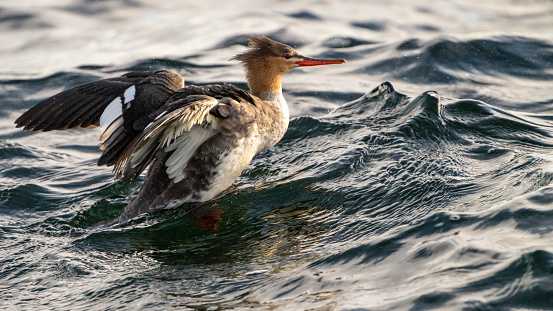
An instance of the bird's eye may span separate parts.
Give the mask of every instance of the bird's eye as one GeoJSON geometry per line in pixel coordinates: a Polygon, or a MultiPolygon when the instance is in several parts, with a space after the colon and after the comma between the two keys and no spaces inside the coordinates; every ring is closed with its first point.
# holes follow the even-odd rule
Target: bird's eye
{"type": "Polygon", "coordinates": [[[285,54],[284,57],[285,59],[289,59],[292,58],[292,55],[289,53],[285,54]]]}

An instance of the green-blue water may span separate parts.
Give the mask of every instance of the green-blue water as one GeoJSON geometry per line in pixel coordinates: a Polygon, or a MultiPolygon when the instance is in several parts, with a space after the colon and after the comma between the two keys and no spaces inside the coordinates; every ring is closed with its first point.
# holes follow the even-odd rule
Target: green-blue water
{"type": "Polygon", "coordinates": [[[0,4],[0,310],[388,310],[553,310],[553,18],[552,1],[295,1],[219,2],[163,1],[46,1],[11,1],[0,4]],[[38,133],[20,131],[12,125],[16,117],[42,99],[73,86],[135,70],[171,69],[183,75],[188,83],[235,83],[245,88],[241,67],[228,59],[245,48],[242,34],[261,33],[291,45],[307,56],[347,59],[344,65],[294,70],[282,80],[292,119],[287,134],[274,148],[256,157],[230,190],[192,215],[180,209],[138,218],[130,226],[109,228],[93,226],[100,221],[116,217],[140,185],[113,182],[110,168],[97,167],[99,130],[38,133]],[[219,220],[217,231],[206,232],[197,222],[219,220]]]}

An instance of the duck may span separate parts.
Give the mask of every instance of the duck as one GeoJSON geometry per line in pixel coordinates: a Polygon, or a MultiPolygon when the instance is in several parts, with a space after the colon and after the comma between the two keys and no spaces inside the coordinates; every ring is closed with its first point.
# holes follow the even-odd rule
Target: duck
{"type": "Polygon", "coordinates": [[[146,170],[143,182],[137,195],[130,199],[123,212],[113,223],[122,223],[143,214],[177,207],[187,203],[200,203],[212,200],[232,185],[256,154],[266,151],[277,143],[286,132],[289,124],[289,108],[283,95],[281,81],[283,76],[295,68],[346,63],[344,59],[319,59],[303,56],[290,46],[261,35],[248,35],[248,49],[230,59],[240,62],[244,70],[249,92],[231,84],[185,85],[183,76],[168,70],[131,72],[118,76],[81,85],[61,92],[38,103],[15,120],[16,127],[28,131],[74,130],[100,128],[99,146],[102,152],[97,162],[99,166],[113,166],[114,179],[123,182],[134,181],[146,170]]]}

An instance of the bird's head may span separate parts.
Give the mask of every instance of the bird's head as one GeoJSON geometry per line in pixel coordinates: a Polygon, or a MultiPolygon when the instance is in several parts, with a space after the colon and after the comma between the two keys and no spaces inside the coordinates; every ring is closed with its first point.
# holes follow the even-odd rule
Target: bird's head
{"type": "Polygon", "coordinates": [[[239,60],[247,68],[254,66],[266,67],[267,66],[277,68],[278,71],[284,74],[297,67],[314,66],[336,64],[341,64],[346,62],[342,59],[319,59],[311,58],[301,55],[293,48],[285,44],[273,40],[267,37],[258,35],[250,35],[245,37],[249,40],[248,49],[244,52],[233,57],[232,60],[239,60]]]}
{"type": "Polygon", "coordinates": [[[317,59],[304,56],[300,54],[293,48],[287,45],[273,40],[267,37],[259,35],[250,35],[245,37],[249,40],[248,49],[244,52],[235,56],[231,60],[239,60],[245,69],[248,82],[253,92],[252,82],[256,85],[255,81],[260,79],[273,80],[278,80],[278,86],[280,89],[280,78],[291,70],[297,67],[315,66],[346,63],[344,59],[339,59],[334,60],[328,59],[317,59]]]}

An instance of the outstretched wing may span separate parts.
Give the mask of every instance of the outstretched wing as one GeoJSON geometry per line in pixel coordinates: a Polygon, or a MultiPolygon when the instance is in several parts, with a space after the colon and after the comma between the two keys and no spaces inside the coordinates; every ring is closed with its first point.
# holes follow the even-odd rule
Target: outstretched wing
{"type": "Polygon", "coordinates": [[[181,174],[189,160],[200,145],[219,132],[222,119],[229,114],[213,113],[222,109],[217,106],[225,106],[228,112],[231,107],[228,98],[219,99],[206,95],[189,95],[183,98],[168,103],[162,108],[167,109],[162,113],[151,123],[127,147],[114,167],[114,174],[116,178],[124,180],[135,179],[150,163],[158,152],[173,152],[166,161],[167,171],[168,176],[176,182],[180,181],[185,177],[181,174]]]}
{"type": "Polygon", "coordinates": [[[104,151],[98,162],[98,165],[113,165],[126,147],[143,128],[155,118],[152,112],[164,105],[167,100],[175,91],[184,86],[184,80],[180,75],[167,71],[159,71],[155,72],[131,72],[119,77],[102,80],[78,86],[55,95],[41,102],[20,116],[15,122],[17,127],[22,127],[26,130],[43,131],[90,128],[100,126],[102,133],[100,140],[101,147],[104,151]]]}

